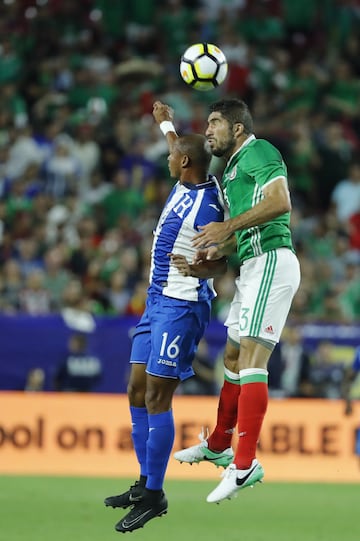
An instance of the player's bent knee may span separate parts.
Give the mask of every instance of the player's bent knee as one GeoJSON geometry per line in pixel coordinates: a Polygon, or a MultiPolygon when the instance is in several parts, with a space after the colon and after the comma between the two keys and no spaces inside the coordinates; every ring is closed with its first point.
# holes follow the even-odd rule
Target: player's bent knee
{"type": "Polygon", "coordinates": [[[172,398],[172,394],[164,396],[162,393],[158,393],[153,391],[147,391],[145,395],[145,401],[146,407],[149,413],[152,414],[162,413],[169,410],[171,407],[172,398]]]}
{"type": "Polygon", "coordinates": [[[145,402],[148,412],[154,414],[168,411],[171,407],[173,395],[178,384],[178,380],[167,379],[163,378],[156,378],[149,376],[147,380],[147,386],[145,396],[145,402]]]}

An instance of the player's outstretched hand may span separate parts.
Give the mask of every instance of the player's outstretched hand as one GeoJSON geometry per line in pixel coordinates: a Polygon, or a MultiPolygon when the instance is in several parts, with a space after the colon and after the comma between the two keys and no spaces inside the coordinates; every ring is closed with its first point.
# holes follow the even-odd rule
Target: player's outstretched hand
{"type": "Polygon", "coordinates": [[[172,122],[174,118],[174,112],[172,108],[166,104],[163,103],[159,101],[155,101],[153,105],[153,114],[155,121],[159,124],[164,121],[168,121],[172,122]]]}

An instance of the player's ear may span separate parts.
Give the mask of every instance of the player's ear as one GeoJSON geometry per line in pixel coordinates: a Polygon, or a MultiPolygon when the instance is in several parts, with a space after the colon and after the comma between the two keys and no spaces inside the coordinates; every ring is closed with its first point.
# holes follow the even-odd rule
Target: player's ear
{"type": "Polygon", "coordinates": [[[184,168],[186,168],[190,166],[190,159],[188,155],[183,155],[181,161],[181,166],[184,168]]]}
{"type": "Polygon", "coordinates": [[[235,123],[233,126],[233,131],[235,136],[239,136],[243,134],[244,130],[244,125],[241,123],[235,123]]]}

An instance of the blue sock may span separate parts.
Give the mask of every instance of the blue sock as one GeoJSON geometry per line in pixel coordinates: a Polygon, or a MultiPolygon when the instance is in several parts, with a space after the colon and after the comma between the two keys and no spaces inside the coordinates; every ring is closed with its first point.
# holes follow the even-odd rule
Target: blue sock
{"type": "Polygon", "coordinates": [[[175,431],[172,410],[161,413],[148,415],[149,429],[149,436],[147,444],[147,477],[146,488],[152,490],[162,490],[166,469],[174,441],[175,431]]]}
{"type": "Polygon", "coordinates": [[[130,406],[130,410],[132,422],[132,434],[131,432],[134,447],[136,454],[140,467],[140,475],[147,476],[146,462],[147,452],[146,450],[147,446],[147,440],[149,435],[148,416],[147,409],[144,407],[138,407],[130,406]]]}

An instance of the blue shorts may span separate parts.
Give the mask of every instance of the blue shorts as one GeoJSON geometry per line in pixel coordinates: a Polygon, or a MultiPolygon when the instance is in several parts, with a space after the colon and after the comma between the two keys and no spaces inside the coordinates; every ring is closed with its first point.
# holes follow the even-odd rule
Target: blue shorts
{"type": "Polygon", "coordinates": [[[192,363],[197,346],[207,327],[210,319],[210,301],[198,302],[186,301],[155,294],[148,294],[145,312],[136,327],[133,338],[130,363],[147,364],[146,372],[151,375],[167,378],[184,380],[194,375],[192,363]]]}
{"type": "Polygon", "coordinates": [[[360,456],[360,427],[356,429],[355,444],[355,454],[358,456],[360,456]]]}

